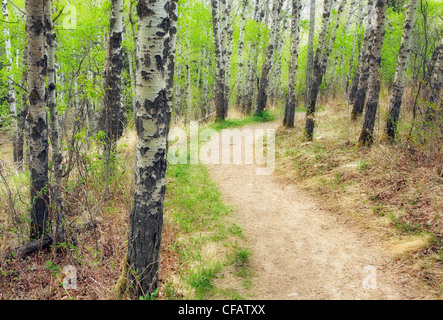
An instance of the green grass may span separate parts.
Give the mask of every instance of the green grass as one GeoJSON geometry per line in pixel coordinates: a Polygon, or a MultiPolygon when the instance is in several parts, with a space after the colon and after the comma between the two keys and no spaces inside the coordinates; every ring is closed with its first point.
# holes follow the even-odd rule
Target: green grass
{"type": "MultiPolygon", "coordinates": [[[[246,291],[250,286],[252,273],[249,269],[248,261],[251,255],[248,249],[239,247],[238,243],[243,240],[243,230],[235,221],[232,216],[232,208],[222,200],[222,196],[215,183],[211,180],[207,168],[201,164],[189,164],[189,151],[187,164],[168,164],[167,175],[165,207],[167,223],[171,223],[177,230],[176,241],[171,245],[178,258],[180,284],[167,283],[168,296],[177,296],[177,287],[185,287],[188,293],[183,298],[188,299],[242,299],[242,295],[238,292],[237,288],[242,286],[246,291]],[[221,286],[217,285],[223,280],[229,271],[238,280],[234,288],[226,285],[221,286]],[[230,267],[234,265],[234,272],[230,267]]],[[[238,119],[230,119],[213,123],[199,129],[203,130],[208,128],[218,131],[231,128],[236,128],[249,124],[259,123],[276,120],[279,116],[275,113],[281,110],[272,110],[238,119]]]]}
{"type": "Polygon", "coordinates": [[[259,123],[273,121],[277,119],[276,115],[269,111],[264,111],[257,115],[252,115],[239,119],[227,119],[223,121],[219,121],[209,125],[210,128],[218,131],[220,130],[240,127],[249,124],[259,123]]]}

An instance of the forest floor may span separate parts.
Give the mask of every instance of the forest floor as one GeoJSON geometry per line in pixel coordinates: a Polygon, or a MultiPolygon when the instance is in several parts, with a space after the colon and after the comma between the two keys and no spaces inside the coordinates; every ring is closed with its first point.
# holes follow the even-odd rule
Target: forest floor
{"type": "MultiPolygon", "coordinates": [[[[256,299],[429,299],[436,297],[415,278],[393,252],[389,250],[378,234],[359,219],[337,211],[331,211],[326,204],[328,200],[314,197],[305,192],[294,182],[279,174],[263,175],[256,175],[257,165],[220,164],[207,166],[211,177],[216,183],[226,202],[235,206],[234,213],[244,231],[246,244],[252,253],[248,263],[254,274],[251,291],[247,298],[256,299]]],[[[278,129],[279,122],[267,122],[243,127],[241,129],[278,129]]]]}
{"type": "MultiPolygon", "coordinates": [[[[378,299],[441,299],[443,290],[443,261],[442,236],[443,178],[435,173],[432,152],[415,147],[378,143],[370,150],[357,150],[354,145],[360,125],[350,123],[340,106],[329,106],[318,111],[314,142],[305,142],[302,137],[303,114],[299,113],[295,129],[280,129],[279,109],[259,118],[237,116],[222,123],[210,124],[209,128],[218,130],[236,128],[232,133],[238,136],[246,129],[263,134],[268,129],[276,129],[275,173],[268,175],[256,175],[260,165],[238,164],[203,165],[168,165],[160,291],[156,299],[378,299]]],[[[118,165],[107,196],[103,199],[103,169],[100,148],[84,146],[80,153],[88,169],[86,177],[76,170],[66,184],[66,197],[68,222],[88,221],[86,213],[94,211],[100,224],[97,230],[78,233],[71,230],[76,242],[69,243],[65,254],[57,255],[51,250],[13,261],[7,266],[0,265],[0,299],[119,299],[114,288],[126,253],[126,240],[133,192],[133,155],[136,139],[135,130],[129,129],[118,145],[118,165]],[[78,290],[64,290],[61,282],[64,276],[62,269],[69,264],[78,268],[78,290]]],[[[0,156],[8,184],[0,184],[0,196],[7,200],[6,191],[11,189],[16,211],[24,222],[15,224],[7,205],[0,209],[0,253],[27,240],[27,201],[29,178],[25,171],[18,175],[6,165],[12,161],[10,140],[8,134],[0,134],[0,156]]],[[[215,139],[205,145],[215,146],[215,139]]]]}

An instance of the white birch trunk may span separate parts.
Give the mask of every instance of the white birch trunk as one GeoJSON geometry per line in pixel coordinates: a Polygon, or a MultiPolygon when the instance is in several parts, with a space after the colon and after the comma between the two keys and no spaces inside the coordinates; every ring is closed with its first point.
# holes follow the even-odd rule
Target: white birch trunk
{"type": "Polygon", "coordinates": [[[292,10],[291,33],[291,54],[289,72],[289,77],[288,94],[283,122],[284,126],[289,128],[294,126],[295,117],[296,95],[297,70],[298,66],[298,53],[300,38],[300,27],[301,5],[300,0],[292,0],[292,10]]]}
{"type": "Polygon", "coordinates": [[[9,15],[7,6],[8,2],[7,0],[2,0],[2,9],[3,19],[5,22],[3,27],[4,31],[4,39],[6,58],[7,62],[6,69],[8,78],[7,79],[8,97],[9,109],[11,118],[11,122],[14,129],[13,139],[13,157],[14,163],[17,163],[16,145],[17,131],[18,127],[17,122],[16,94],[13,82],[11,69],[12,70],[13,59],[11,49],[11,41],[8,26],[9,19],[9,15]]]}
{"type": "Polygon", "coordinates": [[[42,0],[26,0],[27,26],[26,25],[28,44],[28,76],[29,108],[28,118],[29,128],[29,142],[28,142],[30,158],[29,162],[31,185],[31,239],[38,239],[48,232],[48,207],[49,199],[47,190],[48,184],[48,154],[49,150],[47,117],[46,106],[46,88],[45,83],[47,71],[47,56],[45,52],[44,23],[44,13],[42,0]]]}
{"type": "Polygon", "coordinates": [[[245,34],[246,16],[246,12],[248,4],[248,0],[242,0],[241,20],[240,27],[240,32],[238,46],[238,67],[237,65],[238,72],[236,88],[237,93],[236,98],[236,104],[235,102],[236,107],[240,106],[242,102],[243,82],[243,77],[244,65],[243,58],[244,40],[245,34]]]}
{"type": "Polygon", "coordinates": [[[419,0],[410,0],[405,19],[403,28],[403,32],[396,70],[390,102],[389,113],[386,122],[386,134],[391,141],[394,140],[397,129],[397,123],[399,118],[402,101],[405,85],[406,75],[410,54],[410,50],[413,30],[414,30],[418,5],[419,0]]]}
{"type": "Polygon", "coordinates": [[[136,76],[137,80],[136,97],[136,125],[137,135],[135,188],[133,209],[130,216],[130,224],[128,248],[128,261],[129,267],[128,274],[131,284],[127,287],[132,289],[132,296],[137,297],[151,294],[157,289],[159,277],[158,272],[163,220],[163,207],[165,192],[165,176],[167,164],[166,160],[168,127],[167,120],[166,71],[167,53],[164,46],[169,40],[170,14],[166,0],[139,0],[137,4],[137,11],[139,18],[137,50],[137,67],[136,76]]]}
{"type": "Polygon", "coordinates": [[[374,140],[373,135],[375,121],[379,102],[380,85],[381,52],[385,34],[385,21],[387,4],[388,0],[377,0],[375,4],[376,14],[376,27],[373,33],[374,37],[373,42],[373,47],[371,51],[370,64],[371,80],[368,93],[368,100],[366,104],[366,108],[365,117],[361,133],[359,139],[359,146],[371,146],[374,140]]]}

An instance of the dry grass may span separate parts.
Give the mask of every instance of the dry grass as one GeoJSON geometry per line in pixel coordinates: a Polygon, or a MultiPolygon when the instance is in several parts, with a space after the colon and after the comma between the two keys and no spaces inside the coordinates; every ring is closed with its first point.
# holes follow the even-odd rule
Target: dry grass
{"type": "MultiPolygon", "coordinates": [[[[106,300],[119,299],[115,287],[123,266],[127,250],[127,233],[129,225],[129,214],[132,206],[134,181],[134,155],[136,136],[134,131],[128,130],[119,142],[118,149],[118,162],[107,189],[104,185],[104,168],[101,158],[100,148],[93,144],[85,146],[78,160],[79,165],[71,172],[70,178],[65,184],[65,202],[68,242],[57,249],[52,248],[33,254],[27,257],[0,264],[0,299],[8,299],[21,300],[25,299],[52,300],[74,299],[79,300],[106,300]],[[73,265],[77,271],[77,290],[65,290],[62,284],[65,277],[63,267],[73,265]],[[78,232],[74,227],[91,221],[92,218],[99,223],[97,228],[78,232]]],[[[3,206],[0,210],[0,232],[1,254],[11,249],[27,242],[29,220],[28,207],[29,179],[26,171],[17,173],[12,169],[10,163],[3,171],[8,184],[0,183],[0,197],[7,199],[8,188],[12,192],[15,214],[21,219],[19,224],[13,216],[9,207],[3,206]]],[[[161,268],[161,284],[163,284],[168,275],[176,266],[175,254],[171,249],[171,243],[175,241],[177,231],[170,224],[165,223],[163,238],[163,252],[160,263],[161,268]]],[[[158,298],[165,297],[164,285],[158,298]]]]}
{"type": "MultiPolygon", "coordinates": [[[[313,195],[322,199],[321,203],[334,214],[342,213],[386,244],[394,257],[407,262],[420,278],[442,297],[443,291],[443,195],[443,179],[434,168],[441,168],[442,160],[441,139],[435,132],[427,133],[425,145],[418,143],[418,138],[409,136],[408,113],[404,115],[404,123],[400,124],[399,140],[394,144],[386,143],[383,139],[383,129],[386,112],[387,99],[384,95],[381,100],[382,109],[376,121],[376,142],[372,148],[355,148],[362,123],[352,123],[349,116],[349,107],[336,101],[331,101],[316,114],[317,119],[314,142],[305,142],[301,128],[305,125],[301,114],[295,129],[289,130],[279,129],[276,137],[276,169],[279,175],[288,181],[293,182],[313,195]]],[[[416,135],[425,136],[421,131],[416,135]]]]}

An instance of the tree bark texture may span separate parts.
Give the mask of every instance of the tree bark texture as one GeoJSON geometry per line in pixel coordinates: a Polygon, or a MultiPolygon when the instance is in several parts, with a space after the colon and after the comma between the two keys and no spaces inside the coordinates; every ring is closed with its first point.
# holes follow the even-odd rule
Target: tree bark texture
{"type": "Polygon", "coordinates": [[[31,240],[37,239],[47,232],[49,223],[48,218],[48,156],[48,131],[46,107],[46,91],[45,82],[47,74],[47,68],[48,60],[45,51],[45,40],[43,0],[26,0],[27,23],[26,27],[28,43],[28,79],[29,105],[28,119],[29,125],[29,142],[30,164],[29,162],[31,185],[31,240]]]}
{"type": "Polygon", "coordinates": [[[275,0],[273,6],[272,15],[273,24],[272,22],[270,42],[268,46],[265,60],[264,64],[262,68],[262,72],[255,110],[254,114],[259,114],[266,108],[267,98],[267,91],[269,83],[269,73],[272,66],[272,57],[274,52],[276,39],[278,32],[280,24],[279,23],[279,18],[283,3],[283,0],[275,0]]]}
{"type": "Polygon", "coordinates": [[[215,95],[214,102],[216,110],[216,119],[220,121],[220,120],[224,120],[226,116],[224,106],[224,83],[225,71],[223,61],[223,54],[222,35],[220,13],[220,2],[217,0],[211,0],[212,12],[213,23],[214,45],[214,51],[216,63],[215,95]]]}
{"type": "Polygon", "coordinates": [[[62,159],[62,141],[60,124],[56,106],[55,63],[56,35],[54,31],[54,26],[52,20],[51,0],[44,0],[45,19],[46,39],[48,58],[48,82],[47,91],[48,95],[47,106],[49,110],[50,117],[49,126],[49,136],[51,141],[52,153],[52,167],[54,174],[54,179],[51,188],[51,209],[55,222],[55,242],[58,243],[64,242],[65,236],[65,220],[63,200],[62,178],[63,176],[62,159]]]}
{"type": "Polygon", "coordinates": [[[292,9],[291,32],[291,56],[289,72],[289,76],[288,95],[286,103],[284,116],[283,123],[284,126],[290,128],[294,126],[295,117],[296,95],[297,70],[298,66],[298,53],[300,37],[300,19],[302,6],[300,0],[292,0],[292,9]]]}
{"type": "Polygon", "coordinates": [[[107,56],[104,75],[104,93],[103,122],[107,140],[107,151],[111,152],[116,142],[121,136],[123,132],[123,126],[121,98],[122,94],[122,74],[124,59],[122,46],[123,34],[123,0],[111,0],[110,36],[108,41],[107,56]]]}
{"type": "Polygon", "coordinates": [[[336,33],[340,24],[340,18],[347,0],[341,0],[336,17],[336,22],[332,30],[327,47],[326,44],[326,39],[331,19],[332,1],[324,0],[324,6],[322,28],[321,32],[320,32],[318,45],[314,61],[313,80],[312,85],[310,90],[309,103],[306,114],[305,133],[308,140],[312,140],[315,126],[315,116],[316,102],[320,89],[323,77],[325,73],[329,56],[331,52],[334,41],[335,41],[336,33]]]}
{"type": "Polygon", "coordinates": [[[371,80],[368,93],[368,100],[366,104],[366,109],[364,121],[361,133],[359,139],[359,146],[371,146],[374,139],[373,137],[374,127],[379,102],[380,84],[381,51],[385,34],[385,20],[387,4],[388,0],[375,0],[376,20],[376,26],[374,32],[373,47],[371,51],[370,64],[371,80]]]}
{"type": "Polygon", "coordinates": [[[352,114],[351,116],[354,121],[363,113],[365,101],[367,94],[370,71],[370,60],[373,48],[373,41],[374,37],[373,33],[375,29],[372,16],[375,12],[373,6],[375,0],[369,0],[367,8],[367,22],[364,35],[364,38],[360,55],[358,70],[354,78],[351,89],[349,100],[353,105],[352,114]]]}
{"type": "Polygon", "coordinates": [[[17,154],[17,131],[18,127],[17,120],[16,94],[12,78],[12,67],[13,61],[11,49],[11,40],[9,31],[8,26],[9,19],[9,15],[7,6],[8,2],[7,0],[2,0],[2,8],[3,20],[5,21],[3,29],[4,29],[4,39],[6,58],[7,62],[6,69],[8,76],[7,83],[7,87],[9,108],[11,120],[14,130],[12,139],[13,147],[13,159],[14,163],[18,163],[17,154]]]}
{"type": "Polygon", "coordinates": [[[402,101],[405,86],[406,72],[409,60],[412,35],[415,25],[417,9],[419,0],[410,0],[403,28],[403,32],[397,65],[390,102],[389,113],[386,122],[386,134],[391,141],[395,139],[402,101]]]}
{"type": "Polygon", "coordinates": [[[237,107],[241,106],[242,102],[243,82],[243,78],[244,62],[243,58],[244,40],[245,34],[246,16],[246,12],[248,5],[248,0],[242,0],[241,19],[240,28],[240,32],[238,46],[238,72],[236,88],[237,92],[235,105],[237,107]]]}
{"type": "Polygon", "coordinates": [[[136,65],[137,86],[136,91],[136,125],[137,137],[136,160],[135,189],[133,209],[130,215],[130,228],[129,233],[128,256],[130,286],[133,296],[137,297],[153,293],[158,286],[158,272],[163,220],[163,207],[165,192],[166,155],[168,130],[167,121],[166,73],[167,53],[166,46],[169,41],[170,15],[167,0],[139,0],[136,8],[139,19],[136,65]]]}

